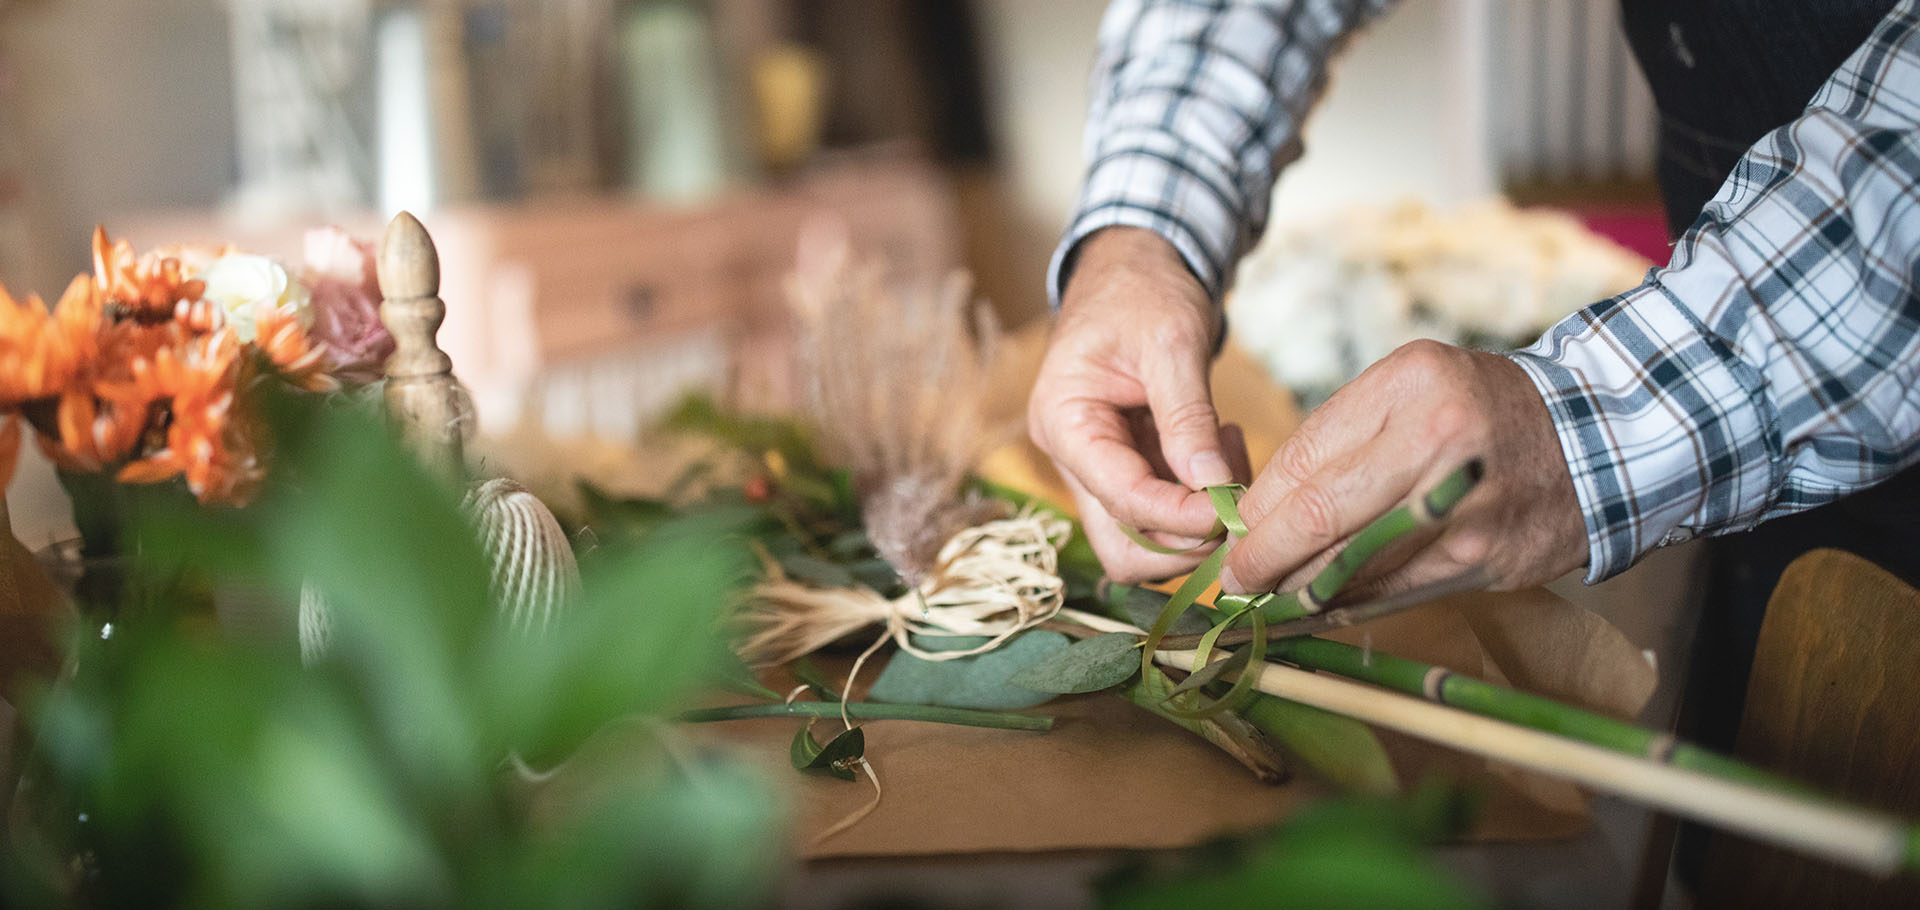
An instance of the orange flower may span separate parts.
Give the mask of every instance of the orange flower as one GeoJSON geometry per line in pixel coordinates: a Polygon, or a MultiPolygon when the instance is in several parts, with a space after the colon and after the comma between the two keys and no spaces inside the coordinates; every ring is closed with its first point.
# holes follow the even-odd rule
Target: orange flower
{"type": "Polygon", "coordinates": [[[71,463],[81,465],[86,471],[99,471],[106,465],[119,462],[130,454],[147,426],[150,409],[143,403],[106,401],[100,403],[90,391],[72,390],[61,397],[56,413],[61,445],[71,463]]]}
{"type": "Polygon", "coordinates": [[[53,397],[64,392],[95,359],[99,351],[98,338],[102,315],[100,297],[93,282],[85,275],[75,277],[51,314],[37,296],[30,296],[25,303],[17,302],[0,287],[0,409],[11,409],[28,400],[53,397]]]}
{"type": "Polygon", "coordinates": [[[325,372],[325,346],[311,341],[297,319],[297,311],[294,306],[261,304],[256,311],[256,343],[288,381],[308,391],[323,392],[339,389],[339,382],[325,372]]]}
{"type": "Polygon", "coordinates": [[[183,261],[178,255],[161,255],[158,251],[136,257],[127,241],[110,242],[103,227],[96,225],[93,241],[95,278],[108,302],[123,307],[138,320],[156,322],[173,318],[181,302],[199,300],[205,289],[204,281],[186,279],[183,261]]]}
{"type": "Polygon", "coordinates": [[[170,395],[170,420],[163,449],[123,467],[117,476],[123,482],[152,483],[183,475],[189,488],[202,503],[244,504],[257,489],[265,474],[257,456],[253,423],[237,412],[237,393],[244,367],[241,344],[229,328],[189,341],[178,356],[173,349],[161,349],[148,367],[134,367],[134,392],[162,391],[170,395]]]}

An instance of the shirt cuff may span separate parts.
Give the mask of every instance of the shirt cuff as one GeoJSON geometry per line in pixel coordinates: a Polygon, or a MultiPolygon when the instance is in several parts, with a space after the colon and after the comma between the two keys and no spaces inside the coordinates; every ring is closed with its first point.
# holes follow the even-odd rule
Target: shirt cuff
{"type": "Polygon", "coordinates": [[[1222,300],[1232,260],[1242,241],[1241,213],[1216,188],[1229,182],[1225,175],[1189,171],[1196,157],[1173,150],[1156,151],[1147,146],[1165,139],[1142,136],[1140,149],[1104,154],[1089,170],[1076,214],[1050,262],[1047,280],[1051,305],[1057,310],[1081,240],[1106,227],[1129,226],[1152,230],[1169,241],[1216,304],[1222,300]],[[1177,167],[1168,164],[1171,160],[1188,162],[1177,167]]]}
{"type": "Polygon", "coordinates": [[[1589,585],[1621,572],[1649,550],[1689,539],[1698,534],[1743,530],[1756,522],[1772,490],[1776,460],[1769,448],[1764,385],[1758,373],[1737,359],[1729,343],[1714,336],[1655,279],[1639,288],[1582,310],[1562,321],[1529,348],[1508,355],[1529,374],[1548,409],[1574,483],[1589,538],[1589,585]]]}

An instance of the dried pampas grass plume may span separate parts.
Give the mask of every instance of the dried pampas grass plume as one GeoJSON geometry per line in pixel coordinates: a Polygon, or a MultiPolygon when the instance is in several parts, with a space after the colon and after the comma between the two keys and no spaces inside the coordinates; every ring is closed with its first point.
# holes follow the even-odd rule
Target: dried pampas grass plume
{"type": "Polygon", "coordinates": [[[868,535],[876,549],[911,586],[918,586],[933,568],[942,545],[956,532],[1000,516],[1000,506],[962,496],[962,481],[986,449],[982,417],[987,368],[999,329],[991,311],[972,297],[970,276],[958,270],[934,287],[891,287],[879,263],[854,259],[843,225],[817,221],[803,231],[795,270],[785,287],[800,330],[800,365],[810,416],[827,459],[850,469],[868,535]]]}

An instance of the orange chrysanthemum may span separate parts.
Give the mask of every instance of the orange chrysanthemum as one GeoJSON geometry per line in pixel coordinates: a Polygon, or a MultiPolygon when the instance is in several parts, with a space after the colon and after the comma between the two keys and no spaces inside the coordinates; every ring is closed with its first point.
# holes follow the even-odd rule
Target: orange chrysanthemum
{"type": "Polygon", "coordinates": [[[60,395],[97,356],[102,303],[94,283],[84,275],[75,278],[50,314],[38,297],[31,296],[23,303],[16,301],[0,287],[0,409],[13,409],[26,401],[60,395]]]}
{"type": "Polygon", "coordinates": [[[185,267],[179,255],[163,255],[157,251],[137,257],[126,240],[111,243],[103,227],[96,226],[93,241],[95,278],[108,302],[125,308],[129,314],[142,321],[155,322],[173,318],[180,304],[200,299],[205,289],[205,282],[187,278],[185,267]]]}
{"type": "Polygon", "coordinates": [[[293,306],[261,304],[256,313],[256,343],[279,371],[290,382],[308,391],[323,392],[339,389],[339,382],[325,372],[325,345],[311,340],[297,318],[297,311],[293,306]]]}
{"type": "Polygon", "coordinates": [[[245,368],[241,345],[231,330],[226,329],[189,341],[181,355],[163,348],[144,372],[136,368],[136,386],[140,391],[157,390],[171,395],[165,447],[124,467],[117,475],[122,482],[152,483],[183,475],[189,488],[204,503],[243,504],[256,490],[264,475],[256,451],[252,422],[237,411],[237,393],[245,368]]]}
{"type": "Polygon", "coordinates": [[[327,371],[327,349],[301,323],[297,306],[262,303],[254,313],[255,342],[243,344],[221,305],[204,297],[208,286],[195,275],[227,252],[195,247],[165,248],[136,256],[128,242],[112,240],[97,226],[93,236],[94,275],[78,275],[51,311],[36,297],[18,303],[0,288],[0,490],[11,478],[26,422],[35,429],[35,441],[55,464],[74,472],[113,471],[121,482],[157,482],[180,477],[202,503],[242,504],[256,492],[265,475],[259,452],[264,429],[246,400],[261,371],[268,368],[302,390],[335,391],[340,382],[327,371]]]}

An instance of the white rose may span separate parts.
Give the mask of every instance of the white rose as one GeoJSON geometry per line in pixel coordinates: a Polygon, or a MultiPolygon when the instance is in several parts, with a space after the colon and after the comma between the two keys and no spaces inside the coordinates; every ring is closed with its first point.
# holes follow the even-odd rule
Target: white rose
{"type": "Polygon", "coordinates": [[[255,313],[261,305],[294,307],[298,319],[303,326],[311,324],[308,290],[272,259],[259,255],[228,253],[215,260],[198,277],[206,283],[203,298],[220,306],[241,341],[252,342],[256,338],[255,313]]]}

